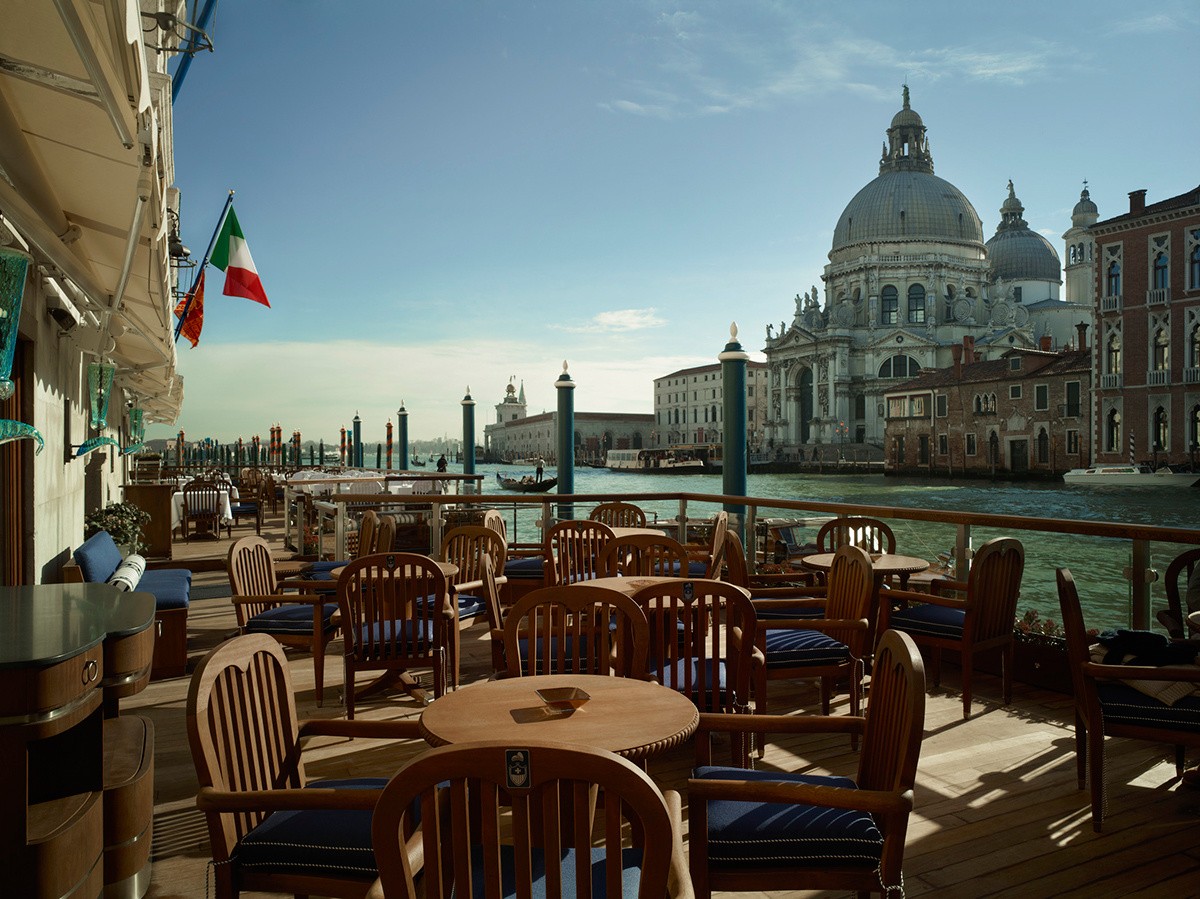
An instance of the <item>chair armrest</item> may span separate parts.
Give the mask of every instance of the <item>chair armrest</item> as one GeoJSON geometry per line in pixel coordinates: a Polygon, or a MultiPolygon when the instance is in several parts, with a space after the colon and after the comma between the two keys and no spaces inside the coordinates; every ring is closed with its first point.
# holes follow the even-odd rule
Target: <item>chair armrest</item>
{"type": "Polygon", "coordinates": [[[386,721],[357,719],[352,721],[345,719],[308,719],[300,722],[299,737],[320,736],[358,737],[372,739],[423,739],[420,732],[419,722],[415,719],[390,720],[386,721]]]}
{"type": "Polygon", "coordinates": [[[789,715],[700,713],[697,733],[698,737],[712,732],[767,733],[771,732],[798,734],[829,733],[863,733],[866,718],[859,716],[789,715]]]}
{"type": "Polygon", "coordinates": [[[322,788],[267,790],[236,792],[219,791],[209,787],[202,787],[196,796],[197,808],[202,811],[229,812],[279,811],[288,810],[373,810],[382,794],[382,789],[338,789],[322,788]]]}
{"type": "Polygon", "coordinates": [[[935,578],[930,580],[929,587],[931,593],[937,593],[943,591],[952,591],[966,593],[968,590],[968,583],[964,581],[958,581],[945,578],[935,578]]]}
{"type": "Polygon", "coordinates": [[[868,619],[771,619],[765,622],[759,621],[760,630],[810,630],[826,633],[837,631],[867,631],[870,626],[868,619]]]}
{"type": "Polygon", "coordinates": [[[1200,666],[1177,665],[1156,667],[1152,666],[1117,665],[1089,662],[1083,662],[1082,669],[1084,674],[1090,677],[1102,679],[1126,679],[1160,681],[1179,681],[1200,683],[1200,666]]]}
{"type": "Polygon", "coordinates": [[[971,605],[963,599],[954,597],[916,591],[900,590],[888,590],[880,594],[881,601],[886,601],[890,604],[902,601],[937,605],[944,607],[964,609],[971,605]]]}
{"type": "Polygon", "coordinates": [[[329,600],[325,598],[314,594],[298,594],[285,596],[277,594],[261,595],[235,596],[231,598],[234,605],[249,604],[262,604],[285,605],[297,604],[302,605],[316,605],[323,604],[329,600]]]}
{"type": "Polygon", "coordinates": [[[671,819],[672,833],[672,847],[667,894],[670,899],[694,899],[694,894],[683,837],[682,801],[679,792],[674,790],[667,790],[662,793],[671,819]]]}
{"type": "Polygon", "coordinates": [[[826,605],[826,599],[824,593],[825,588],[814,588],[822,592],[809,595],[797,593],[789,593],[787,598],[760,597],[759,591],[752,591],[752,603],[757,611],[770,611],[779,609],[806,608],[820,609],[826,605]]]}
{"type": "Polygon", "coordinates": [[[762,781],[693,779],[688,780],[689,802],[698,799],[710,800],[717,799],[751,802],[766,802],[815,805],[821,807],[863,811],[875,814],[909,813],[913,806],[913,794],[911,790],[900,792],[856,789],[790,782],[771,783],[762,781]]]}

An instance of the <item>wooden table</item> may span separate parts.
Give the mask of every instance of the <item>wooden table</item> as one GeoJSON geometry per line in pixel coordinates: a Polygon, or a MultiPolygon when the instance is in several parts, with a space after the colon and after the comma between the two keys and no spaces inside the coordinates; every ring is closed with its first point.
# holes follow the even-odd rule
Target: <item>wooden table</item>
{"type": "MultiPolygon", "coordinates": [[[[689,580],[704,580],[700,578],[686,578],[663,576],[632,576],[628,577],[612,576],[579,581],[572,585],[596,586],[616,590],[629,596],[646,587],[689,580]]],[[[734,586],[749,598],[750,590],[734,585],[729,586],[734,586]]]]}
{"type": "Polygon", "coordinates": [[[523,740],[548,740],[603,748],[633,760],[642,760],[678,745],[690,738],[700,723],[696,706],[684,695],[660,684],[620,677],[569,674],[509,678],[467,686],[437,699],[422,712],[419,724],[422,736],[433,746],[492,739],[510,740],[517,749],[523,740]],[[562,712],[548,708],[537,695],[536,690],[555,687],[579,687],[589,694],[590,700],[579,710],[562,712]]]}
{"type": "MultiPolygon", "coordinates": [[[[437,560],[433,560],[437,566],[447,578],[451,578],[458,574],[460,568],[455,564],[437,560]]],[[[329,573],[333,581],[337,581],[348,566],[344,565],[330,569],[329,573]]],[[[453,583],[449,586],[453,588],[453,583]]]]}
{"type": "Polygon", "coordinates": [[[631,536],[637,536],[642,535],[659,537],[666,536],[666,532],[660,528],[636,527],[611,527],[615,537],[619,539],[631,536]]]}

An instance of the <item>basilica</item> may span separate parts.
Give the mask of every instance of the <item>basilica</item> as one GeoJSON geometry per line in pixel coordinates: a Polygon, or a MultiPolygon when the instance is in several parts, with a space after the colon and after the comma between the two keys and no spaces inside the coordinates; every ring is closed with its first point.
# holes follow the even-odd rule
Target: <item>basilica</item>
{"type": "Polygon", "coordinates": [[[1099,217],[1085,187],[1065,238],[1069,247],[1065,297],[1060,297],[1064,269],[1054,245],[1028,226],[1011,180],[1001,206],[997,232],[985,242],[982,221],[968,198],[952,184],[936,176],[926,128],[904,87],[902,108],[890,122],[877,176],[852,198],[836,222],[823,286],[796,296],[792,321],[766,325],[766,346],[770,403],[764,430],[768,447],[778,455],[802,454],[825,444],[861,444],[866,455],[882,446],[885,420],[884,391],[925,369],[951,366],[953,346],[972,344],[979,360],[994,359],[1010,348],[1064,347],[1076,340],[1078,322],[1091,322],[1092,247],[1085,229],[1099,217]]]}

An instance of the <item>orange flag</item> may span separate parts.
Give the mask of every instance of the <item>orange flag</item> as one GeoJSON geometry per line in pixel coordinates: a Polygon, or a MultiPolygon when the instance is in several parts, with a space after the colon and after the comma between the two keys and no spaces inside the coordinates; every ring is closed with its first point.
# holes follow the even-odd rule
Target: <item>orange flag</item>
{"type": "Polygon", "coordinates": [[[202,272],[196,286],[189,306],[187,302],[187,297],[182,298],[175,308],[174,313],[177,317],[182,317],[187,306],[187,313],[182,326],[181,335],[189,340],[193,347],[197,347],[203,325],[204,279],[204,273],[202,272]]]}

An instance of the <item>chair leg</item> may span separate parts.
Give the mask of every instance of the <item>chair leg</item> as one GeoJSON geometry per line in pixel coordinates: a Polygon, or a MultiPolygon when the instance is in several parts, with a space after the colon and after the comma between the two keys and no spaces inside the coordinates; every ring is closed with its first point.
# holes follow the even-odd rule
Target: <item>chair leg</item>
{"type": "Polygon", "coordinates": [[[1176,777],[1182,777],[1185,767],[1185,747],[1182,745],[1176,745],[1175,748],[1176,772],[1176,777]]]}
{"type": "Polygon", "coordinates": [[[1075,741],[1077,776],[1077,789],[1085,789],[1085,782],[1087,763],[1087,729],[1077,711],[1075,725],[1075,741]]]}
{"type": "Polygon", "coordinates": [[[1088,764],[1090,769],[1091,806],[1092,812],[1093,830],[1097,833],[1101,833],[1105,810],[1104,805],[1104,734],[1100,728],[1092,728],[1088,734],[1088,764]]]}
{"type": "Polygon", "coordinates": [[[354,720],[355,706],[355,695],[354,672],[348,660],[344,660],[344,693],[347,716],[347,720],[354,720]]]}
{"type": "Polygon", "coordinates": [[[962,651],[962,684],[963,720],[969,719],[971,710],[972,689],[973,655],[970,651],[962,651]]]}
{"type": "Polygon", "coordinates": [[[929,653],[930,671],[934,687],[940,687],[941,663],[941,650],[937,647],[932,647],[929,653]]]}
{"type": "Polygon", "coordinates": [[[322,631],[320,616],[321,605],[313,607],[317,610],[316,616],[317,620],[314,624],[313,655],[315,683],[315,696],[319,707],[323,706],[324,673],[327,638],[322,631]]]}
{"type": "Polygon", "coordinates": [[[820,678],[820,693],[822,714],[826,716],[830,715],[830,707],[832,688],[832,678],[828,676],[824,676],[820,678]]]}
{"type": "Polygon", "coordinates": [[[1005,706],[1010,706],[1012,699],[1012,678],[1015,648],[1014,644],[1011,640],[1004,648],[1002,655],[1002,678],[1003,700],[1005,706]]]}

